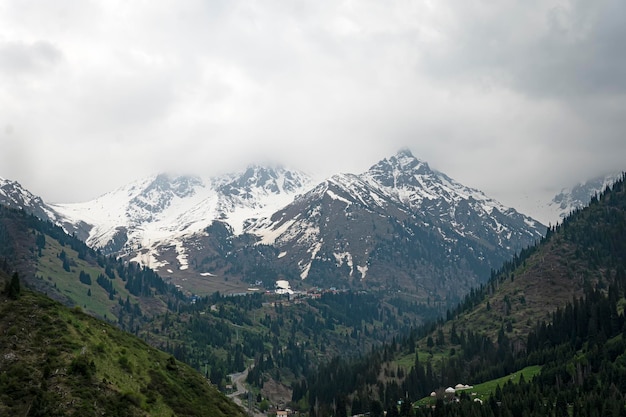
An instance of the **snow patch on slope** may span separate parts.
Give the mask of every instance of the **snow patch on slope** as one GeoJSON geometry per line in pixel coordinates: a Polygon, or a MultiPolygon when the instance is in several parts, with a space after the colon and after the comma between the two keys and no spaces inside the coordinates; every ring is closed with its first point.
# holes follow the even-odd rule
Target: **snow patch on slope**
{"type": "Polygon", "coordinates": [[[344,262],[346,263],[350,270],[349,276],[353,275],[354,268],[352,254],[349,252],[344,252],[340,253],[333,253],[335,259],[337,264],[339,267],[343,266],[344,262]]]}
{"type": "Polygon", "coordinates": [[[361,276],[361,280],[364,280],[366,277],[368,271],[368,267],[367,265],[361,266],[357,265],[356,269],[360,272],[361,276]]]}
{"type": "Polygon", "coordinates": [[[318,241],[315,245],[312,246],[309,252],[311,253],[310,261],[302,268],[302,266],[300,262],[299,265],[302,269],[300,276],[302,280],[303,280],[307,278],[311,268],[312,262],[315,258],[320,250],[322,246],[322,242],[318,241]]]}
{"type": "Polygon", "coordinates": [[[331,190],[327,190],[327,195],[329,195],[332,199],[344,202],[347,206],[350,206],[352,203],[348,200],[338,195],[332,191],[331,190]]]}
{"type": "Polygon", "coordinates": [[[264,231],[257,234],[260,238],[259,244],[272,245],[276,242],[276,240],[284,234],[297,220],[297,218],[295,218],[285,222],[278,227],[274,229],[267,228],[264,231]]]}

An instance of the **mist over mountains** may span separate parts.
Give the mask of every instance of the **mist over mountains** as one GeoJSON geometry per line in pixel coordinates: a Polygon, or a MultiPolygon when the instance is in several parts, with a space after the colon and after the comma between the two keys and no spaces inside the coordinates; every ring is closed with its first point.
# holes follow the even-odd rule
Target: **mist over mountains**
{"type": "Polygon", "coordinates": [[[564,188],[548,203],[547,208],[553,213],[553,217],[560,223],[567,216],[573,211],[587,206],[591,197],[602,192],[606,187],[611,185],[621,177],[621,173],[612,173],[599,177],[593,178],[570,187],[564,188]]]}
{"type": "MultiPolygon", "coordinates": [[[[22,208],[64,227],[66,231],[107,254],[114,254],[150,267],[184,287],[186,280],[190,292],[209,292],[220,281],[227,281],[239,290],[259,281],[270,288],[276,279],[286,279],[311,285],[366,288],[396,288],[425,297],[455,299],[488,276],[489,272],[523,248],[532,244],[545,233],[545,225],[431,168],[408,150],[401,150],[397,154],[379,161],[361,174],[337,174],[317,184],[305,173],[280,167],[251,166],[245,171],[209,178],[160,174],[133,182],[89,202],[68,204],[47,204],[13,181],[2,180],[0,203],[22,208]]],[[[563,212],[576,208],[597,182],[585,188],[574,188],[569,198],[566,189],[549,204],[563,212]]]]}

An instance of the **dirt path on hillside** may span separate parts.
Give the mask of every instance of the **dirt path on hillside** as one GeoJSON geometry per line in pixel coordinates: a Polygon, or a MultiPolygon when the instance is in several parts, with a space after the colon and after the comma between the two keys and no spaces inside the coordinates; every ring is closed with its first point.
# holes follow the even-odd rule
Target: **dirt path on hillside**
{"type": "Polygon", "coordinates": [[[248,368],[244,371],[239,373],[231,374],[229,376],[233,385],[235,389],[234,393],[228,394],[229,397],[234,398],[247,392],[244,382],[246,380],[248,373],[248,368]]]}
{"type": "MultiPolygon", "coordinates": [[[[231,374],[229,376],[235,389],[235,391],[227,396],[233,400],[233,401],[247,411],[248,409],[248,400],[243,400],[239,397],[248,392],[245,385],[245,381],[248,375],[248,368],[244,371],[239,373],[231,374]]],[[[266,417],[266,414],[261,413],[253,409],[251,416],[256,417],[266,417]]]]}

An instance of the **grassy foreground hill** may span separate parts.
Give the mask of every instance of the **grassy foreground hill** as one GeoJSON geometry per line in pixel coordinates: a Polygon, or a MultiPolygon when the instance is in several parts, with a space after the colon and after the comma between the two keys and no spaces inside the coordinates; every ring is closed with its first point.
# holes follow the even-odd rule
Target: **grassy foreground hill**
{"type": "MultiPolygon", "coordinates": [[[[86,314],[79,308],[69,309],[42,295],[21,288],[18,292],[5,290],[0,297],[0,415],[31,416],[207,416],[244,416],[244,412],[205,380],[199,373],[165,353],[157,350],[129,334],[86,314]]],[[[0,272],[0,285],[5,288],[9,278],[0,272]]]]}

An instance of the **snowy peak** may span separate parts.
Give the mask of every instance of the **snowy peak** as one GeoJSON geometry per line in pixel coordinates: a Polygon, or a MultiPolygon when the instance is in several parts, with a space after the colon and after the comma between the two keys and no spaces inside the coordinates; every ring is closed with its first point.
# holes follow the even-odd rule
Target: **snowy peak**
{"type": "Polygon", "coordinates": [[[135,221],[139,223],[152,220],[154,215],[165,211],[172,203],[173,199],[184,199],[192,196],[196,193],[196,189],[203,186],[203,182],[200,178],[187,176],[171,177],[166,174],[159,174],[128,202],[128,210],[136,209],[135,221]]]}
{"type": "Polygon", "coordinates": [[[31,192],[22,187],[22,185],[16,181],[0,178],[0,204],[13,208],[23,209],[31,213],[44,220],[48,220],[50,218],[51,212],[47,206],[41,198],[32,194],[31,192]]]}
{"type": "Polygon", "coordinates": [[[365,174],[380,185],[389,188],[416,187],[420,187],[419,177],[426,177],[435,175],[426,162],[421,161],[414,157],[409,150],[403,150],[393,157],[384,159],[371,167],[365,174]]]}
{"type": "Polygon", "coordinates": [[[594,195],[602,192],[606,187],[611,185],[621,177],[621,173],[612,173],[606,175],[594,178],[584,182],[579,183],[570,188],[563,188],[552,200],[548,205],[548,208],[552,214],[552,217],[556,218],[560,222],[573,211],[587,206],[594,195]]]}
{"type": "Polygon", "coordinates": [[[143,193],[144,195],[148,196],[152,194],[155,195],[168,195],[175,196],[182,198],[195,194],[195,187],[202,185],[202,181],[199,177],[185,176],[172,177],[167,174],[159,174],[146,188],[143,193]]]}
{"type": "Polygon", "coordinates": [[[10,207],[29,207],[33,205],[33,203],[42,203],[41,198],[35,196],[21,186],[21,184],[15,181],[0,178],[0,201],[1,203],[10,207]]]}
{"type": "Polygon", "coordinates": [[[472,200],[483,204],[483,210],[490,213],[495,207],[504,212],[510,209],[487,197],[480,191],[463,185],[453,180],[444,174],[430,168],[428,164],[414,157],[408,149],[400,152],[395,156],[381,161],[372,167],[362,175],[365,180],[384,189],[388,193],[413,209],[419,211],[437,201],[445,202],[451,207],[463,201],[472,200]]]}
{"type": "Polygon", "coordinates": [[[154,246],[164,242],[179,242],[181,237],[200,232],[218,219],[227,223],[239,235],[249,219],[269,216],[276,210],[292,201],[295,194],[303,192],[310,181],[305,174],[281,168],[269,168],[254,166],[242,172],[204,179],[194,176],[174,176],[166,174],[155,175],[129,184],[89,202],[74,204],[61,204],[53,206],[59,214],[58,221],[71,231],[71,226],[83,222],[91,226],[86,240],[89,245],[114,251],[129,251],[154,246]]]}
{"type": "Polygon", "coordinates": [[[243,173],[237,174],[233,174],[220,178],[214,179],[214,186],[223,196],[237,196],[244,199],[248,199],[253,198],[258,195],[265,195],[287,193],[291,193],[299,191],[310,183],[310,178],[304,174],[296,171],[292,171],[281,167],[275,168],[269,168],[255,165],[247,168],[243,173]]]}

